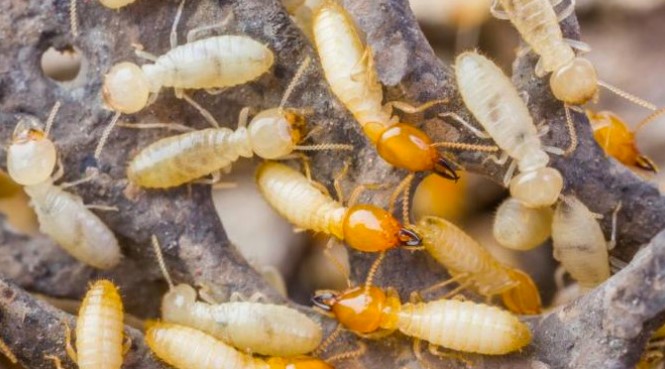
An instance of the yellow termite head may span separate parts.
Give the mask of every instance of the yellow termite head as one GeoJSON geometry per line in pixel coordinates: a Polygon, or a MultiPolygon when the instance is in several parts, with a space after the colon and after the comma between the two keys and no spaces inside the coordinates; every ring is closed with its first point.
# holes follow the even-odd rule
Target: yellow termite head
{"type": "Polygon", "coordinates": [[[571,105],[581,105],[595,98],[598,93],[598,82],[597,73],[592,63],[588,60],[582,57],[575,57],[572,61],[553,72],[550,78],[550,85],[552,92],[557,99],[571,105]]]}
{"type": "Polygon", "coordinates": [[[11,143],[8,149],[7,156],[7,166],[10,177],[16,182],[22,185],[34,185],[45,181],[50,177],[55,167],[57,159],[57,152],[54,144],[51,140],[47,138],[45,133],[37,123],[28,119],[23,119],[17,125],[14,131],[11,143]]]}
{"type": "Polygon", "coordinates": [[[343,220],[343,225],[344,241],[352,248],[359,251],[368,252],[379,252],[400,246],[419,246],[422,242],[420,235],[414,231],[403,227],[400,224],[389,212],[377,206],[365,204],[351,206],[346,213],[343,220]]]}
{"type": "Polygon", "coordinates": [[[252,147],[255,154],[265,159],[277,159],[283,157],[292,153],[302,138],[302,134],[305,124],[305,119],[302,115],[288,109],[274,108],[263,111],[255,116],[251,121],[248,127],[248,130],[252,147]]]}
{"type": "Polygon", "coordinates": [[[142,69],[138,65],[128,62],[122,62],[113,66],[109,72],[105,75],[102,91],[103,100],[108,107],[115,111],[125,114],[131,114],[139,111],[147,105],[151,89],[150,83],[142,69]]]}
{"type": "Polygon", "coordinates": [[[162,299],[162,316],[166,319],[171,316],[178,315],[178,312],[185,310],[195,303],[197,296],[196,290],[191,286],[184,284],[179,284],[167,292],[162,299]]]}
{"type": "Polygon", "coordinates": [[[510,194],[516,199],[522,202],[525,206],[535,208],[549,206],[553,205],[557,200],[563,187],[563,177],[559,171],[550,167],[545,167],[520,173],[513,178],[510,183],[510,194]]]}
{"type": "Polygon", "coordinates": [[[267,359],[267,363],[270,369],[334,369],[334,367],[320,359],[309,357],[302,356],[304,357],[291,357],[287,358],[277,357],[272,357],[267,359]]]}

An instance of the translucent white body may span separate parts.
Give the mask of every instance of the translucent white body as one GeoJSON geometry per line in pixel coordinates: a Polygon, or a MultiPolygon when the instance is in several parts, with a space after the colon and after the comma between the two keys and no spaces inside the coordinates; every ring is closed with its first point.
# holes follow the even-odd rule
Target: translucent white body
{"type": "Polygon", "coordinates": [[[414,228],[423,238],[423,245],[430,254],[441,264],[446,268],[452,277],[463,275],[468,275],[469,280],[473,282],[473,287],[484,296],[494,296],[514,287],[517,283],[512,279],[507,269],[494,258],[489,252],[463,231],[451,223],[441,218],[428,216],[422,218],[414,228]]]}
{"type": "Polygon", "coordinates": [[[24,191],[30,196],[32,205],[38,217],[41,232],[49,236],[74,257],[84,263],[100,269],[109,269],[117,265],[121,259],[121,253],[117,240],[112,232],[96,215],[86,208],[80,197],[65,191],[52,183],[50,179],[39,184],[24,187],[24,191]]]}
{"type": "Polygon", "coordinates": [[[101,280],[93,284],[85,296],[79,311],[76,328],[76,348],[78,369],[119,369],[123,362],[123,334],[124,330],[123,319],[123,305],[117,289],[110,281],[101,280]]]}
{"type": "Polygon", "coordinates": [[[319,190],[303,175],[297,171],[285,165],[271,162],[266,162],[259,167],[256,176],[256,181],[259,189],[265,198],[277,212],[291,223],[300,228],[333,235],[340,239],[344,239],[343,226],[343,220],[346,210],[344,206],[319,190]]]}
{"type": "Polygon", "coordinates": [[[610,267],[608,251],[608,246],[601,228],[597,221],[595,216],[584,204],[574,197],[569,196],[560,201],[555,211],[552,226],[553,253],[555,257],[575,280],[584,288],[592,288],[609,278],[610,274],[610,267]]]}
{"type": "Polygon", "coordinates": [[[354,116],[361,126],[371,123],[387,126],[391,125],[391,115],[383,109],[382,103],[383,97],[381,85],[371,62],[372,58],[371,51],[364,46],[353,21],[344,8],[335,1],[327,0],[314,11],[313,27],[316,46],[326,78],[332,90],[337,97],[354,116]]]}
{"type": "Polygon", "coordinates": [[[272,356],[292,356],[301,355],[312,351],[321,343],[322,331],[320,325],[313,321],[305,315],[293,309],[281,305],[246,302],[231,302],[214,305],[196,301],[196,292],[192,287],[185,285],[178,285],[164,296],[162,303],[162,317],[164,321],[187,326],[201,330],[245,352],[250,352],[272,356]]]}
{"type": "Polygon", "coordinates": [[[46,139],[41,131],[34,130],[27,126],[22,126],[20,122],[15,131],[13,140],[7,151],[7,165],[8,173],[15,182],[22,185],[33,185],[46,181],[50,176],[56,163],[57,155],[55,146],[51,140],[46,139]]]}
{"type": "Polygon", "coordinates": [[[559,172],[552,168],[548,168],[549,158],[543,149],[536,128],[525,104],[510,81],[492,61],[475,52],[464,52],[457,57],[455,68],[457,83],[465,104],[478,121],[505,153],[515,160],[521,173],[510,181],[511,194],[529,206],[535,207],[546,206],[555,203],[563,185],[563,180],[559,172]]]}
{"type": "Polygon", "coordinates": [[[497,242],[503,246],[510,249],[524,251],[532,249],[541,244],[551,235],[551,227],[553,215],[553,211],[550,207],[530,208],[523,205],[519,200],[509,197],[498,208],[494,219],[493,228],[493,235],[497,242]]]}
{"type": "Polygon", "coordinates": [[[123,7],[132,3],[136,1],[137,0],[100,0],[100,3],[104,6],[111,9],[117,9],[123,7]]]}
{"type": "Polygon", "coordinates": [[[453,350],[491,355],[499,355],[518,350],[528,344],[531,340],[531,334],[527,326],[513,315],[498,308],[468,301],[448,300],[438,300],[433,302],[402,305],[401,309],[397,314],[396,328],[408,336],[419,338],[434,344],[453,350]]]}

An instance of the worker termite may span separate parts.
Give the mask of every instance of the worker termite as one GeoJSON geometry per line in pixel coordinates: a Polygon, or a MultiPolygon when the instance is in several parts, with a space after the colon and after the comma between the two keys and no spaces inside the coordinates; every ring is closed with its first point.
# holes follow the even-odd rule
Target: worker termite
{"type": "Polygon", "coordinates": [[[122,62],[114,65],[105,77],[102,89],[103,100],[108,107],[117,112],[104,132],[95,152],[95,157],[99,158],[106,138],[121,113],[130,114],[138,112],[154,101],[162,87],[174,87],[177,98],[182,98],[196,108],[212,126],[220,127],[212,115],[188,96],[183,90],[188,89],[204,89],[209,90],[231,87],[254,80],[263,74],[273,65],[274,57],[273,52],[265,45],[247,36],[233,35],[216,36],[198,39],[198,34],[203,30],[213,29],[217,26],[207,26],[189,31],[186,44],[178,46],[175,30],[184,6],[184,0],[180,5],[171,34],[171,50],[158,57],[142,51],[137,54],[154,62],[140,66],[130,62],[122,62]]]}
{"type": "Polygon", "coordinates": [[[489,252],[463,231],[445,219],[427,216],[422,218],[413,228],[423,237],[423,246],[436,260],[446,268],[452,278],[438,285],[446,285],[454,281],[461,285],[455,291],[468,287],[478,292],[489,299],[494,296],[501,296],[503,302],[511,311],[521,314],[539,314],[541,307],[540,297],[536,286],[529,276],[518,270],[502,264],[492,256],[489,252]]]}
{"type": "MultiPolygon", "coordinates": [[[[504,152],[499,162],[504,163],[509,157],[514,160],[505,174],[504,184],[509,185],[511,195],[531,207],[549,206],[555,203],[563,187],[563,179],[559,171],[549,166],[549,157],[546,151],[562,154],[562,150],[555,148],[543,147],[536,127],[526,105],[511,82],[493,62],[476,52],[464,52],[457,57],[455,65],[455,74],[460,92],[467,107],[489,135],[504,152]],[[516,165],[519,169],[520,174],[512,178],[516,165]]],[[[478,135],[484,137],[483,133],[465,122],[463,123],[478,135]]],[[[458,116],[458,121],[463,122],[458,116]]]]}
{"type": "Polygon", "coordinates": [[[163,297],[161,307],[163,320],[168,323],[178,324],[198,329],[245,352],[274,356],[297,356],[313,351],[321,342],[323,333],[320,325],[298,311],[282,305],[240,301],[215,304],[197,301],[197,291],[187,284],[174,285],[165,266],[157,238],[153,236],[152,243],[163,274],[169,285],[169,292],[163,297]]]}
{"type": "Polygon", "coordinates": [[[264,162],[259,167],[256,174],[257,185],[266,200],[274,209],[298,228],[328,234],[346,242],[350,247],[363,252],[381,252],[402,245],[415,246],[419,245],[421,241],[418,235],[414,232],[401,226],[397,220],[387,211],[375,206],[367,204],[353,205],[346,207],[325,194],[303,175],[297,171],[285,165],[273,162],[264,162]]]}
{"type": "Polygon", "coordinates": [[[272,357],[266,359],[256,358],[241,352],[208,334],[189,327],[167,323],[156,322],[150,324],[147,330],[145,338],[147,344],[156,356],[173,367],[180,369],[198,368],[203,369],[235,368],[254,369],[333,369],[333,367],[321,360],[308,357],[296,357],[292,358],[272,357]]]}
{"type": "MultiPolygon", "coordinates": [[[[123,315],[123,304],[119,293],[115,285],[107,280],[100,280],[92,284],[85,296],[79,311],[76,327],[75,350],[71,344],[71,334],[68,326],[66,326],[66,350],[71,359],[76,363],[80,369],[118,369],[122,366],[124,353],[129,349],[131,341],[127,340],[123,343],[124,332],[123,315]]],[[[46,356],[54,360],[58,369],[61,369],[60,360],[54,356],[46,356]]]]}
{"type": "Polygon", "coordinates": [[[532,249],[541,244],[550,237],[553,212],[552,207],[529,208],[516,199],[509,197],[499,206],[494,218],[493,229],[493,236],[500,245],[510,249],[524,251],[532,249]]]}
{"type": "MultiPolygon", "coordinates": [[[[313,298],[314,304],[322,310],[329,312],[345,327],[361,335],[398,330],[407,336],[428,341],[430,344],[459,351],[492,355],[506,354],[520,349],[531,342],[531,334],[529,328],[511,313],[492,306],[466,301],[443,299],[422,303],[402,303],[394,290],[390,289],[386,291],[373,286],[366,285],[349,289],[341,293],[329,291],[320,291],[313,298]]],[[[431,345],[431,352],[436,352],[431,345]]]]}
{"type": "Polygon", "coordinates": [[[154,188],[168,188],[183,184],[228,167],[240,157],[250,157],[255,154],[265,159],[278,159],[289,155],[296,150],[351,150],[354,146],[342,144],[298,145],[302,138],[305,124],[305,118],[297,111],[283,108],[297,81],[309,65],[308,57],[299,68],[285,92],[279,107],[265,110],[256,115],[247,126],[247,108],[243,109],[239,118],[238,127],[235,131],[225,127],[200,130],[166,138],[153,143],[141,151],[130,161],[127,171],[129,181],[141,187],[154,188]]]}
{"type": "Polygon", "coordinates": [[[38,123],[27,120],[20,121],[15,128],[12,140],[7,153],[7,163],[8,171],[12,179],[23,186],[25,191],[32,200],[32,205],[38,217],[40,230],[49,236],[74,257],[84,263],[100,269],[109,269],[118,264],[121,258],[120,248],[113,233],[89,208],[97,206],[84,205],[80,197],[66,191],[60,186],[54,185],[54,181],[62,175],[58,173],[51,179],[58,158],[54,143],[47,136],[60,104],[56,104],[48,118],[45,130],[42,130],[38,123]]]}
{"type": "Polygon", "coordinates": [[[597,220],[599,215],[592,213],[583,203],[573,196],[564,196],[558,204],[554,213],[552,225],[553,255],[579,284],[583,288],[592,288],[609,278],[610,274],[610,261],[608,251],[614,247],[616,235],[616,219],[620,206],[615,209],[612,220],[612,236],[608,243],[597,220]]]}
{"type": "Polygon", "coordinates": [[[650,159],[639,151],[636,144],[636,134],[647,124],[651,122],[665,111],[665,108],[655,112],[638,124],[634,130],[631,130],[627,124],[612,112],[606,111],[597,112],[587,111],[587,116],[591,124],[595,140],[607,154],[627,166],[640,168],[654,173],[658,171],[656,164],[650,159]]]}
{"type": "Polygon", "coordinates": [[[446,178],[456,180],[458,176],[453,167],[436,149],[437,145],[421,130],[410,125],[397,122],[397,117],[390,116],[392,107],[411,113],[420,112],[443,101],[433,101],[417,107],[412,107],[405,103],[397,102],[382,105],[383,97],[382,89],[373,66],[371,49],[363,45],[353,21],[345,9],[334,0],[324,0],[322,4],[314,9],[313,25],[316,48],[322,64],[325,76],[334,94],[354,116],[371,142],[376,146],[379,156],[393,166],[413,172],[424,171],[433,171],[446,178]]]}

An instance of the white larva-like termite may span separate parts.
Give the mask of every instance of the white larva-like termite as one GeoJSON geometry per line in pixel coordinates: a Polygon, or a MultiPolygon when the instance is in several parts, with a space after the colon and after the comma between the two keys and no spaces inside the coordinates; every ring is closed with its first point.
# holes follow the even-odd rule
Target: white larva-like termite
{"type": "Polygon", "coordinates": [[[162,318],[165,322],[183,325],[201,330],[243,351],[272,356],[293,356],[302,355],[312,351],[320,345],[323,334],[321,326],[305,315],[291,308],[281,305],[253,302],[230,302],[215,304],[197,301],[197,292],[190,286],[185,284],[173,285],[165,265],[157,238],[153,236],[152,241],[162,273],[169,284],[170,289],[162,299],[162,318]]]}
{"type": "MultiPolygon", "coordinates": [[[[79,261],[100,269],[109,269],[118,264],[121,258],[120,248],[114,234],[99,218],[86,207],[79,196],[72,194],[53,184],[52,174],[56,164],[57,153],[53,143],[39,127],[25,120],[17,125],[7,155],[7,164],[9,173],[12,179],[23,186],[25,191],[31,198],[31,203],[37,214],[41,231],[49,236],[79,261]]],[[[56,108],[49,118],[48,128],[54,117],[56,108]]]]}
{"type": "Polygon", "coordinates": [[[584,288],[593,288],[610,277],[610,264],[608,250],[613,245],[606,241],[601,228],[597,220],[598,216],[590,211],[583,203],[573,196],[565,196],[558,204],[555,211],[552,226],[553,253],[555,258],[559,261],[567,272],[584,288]]]}
{"type": "Polygon", "coordinates": [[[514,159],[504,179],[505,184],[509,183],[511,195],[531,207],[550,206],[556,202],[563,186],[563,179],[559,171],[548,166],[549,157],[544,149],[526,105],[511,82],[493,62],[476,52],[464,52],[457,57],[455,67],[457,83],[465,104],[478,121],[504,152],[505,157],[514,159]],[[520,173],[511,179],[516,164],[520,173]]]}
{"type": "Polygon", "coordinates": [[[553,212],[552,207],[529,208],[516,199],[509,197],[499,206],[495,215],[493,226],[493,233],[494,237],[499,244],[510,249],[524,251],[532,249],[541,244],[550,237],[553,212]]]}

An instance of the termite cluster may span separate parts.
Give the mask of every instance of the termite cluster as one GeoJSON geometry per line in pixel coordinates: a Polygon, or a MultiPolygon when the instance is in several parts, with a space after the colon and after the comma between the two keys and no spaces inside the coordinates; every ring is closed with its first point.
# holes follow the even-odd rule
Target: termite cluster
{"type": "MultiPolygon", "coordinates": [[[[527,273],[499,261],[484,246],[451,221],[431,214],[411,222],[408,193],[417,172],[430,172],[452,182],[460,179],[460,166],[453,160],[452,151],[473,150],[502,165],[510,161],[502,181],[511,194],[497,209],[492,232],[498,243],[513,250],[530,250],[551,237],[555,258],[584,291],[595,287],[610,277],[614,266],[608,252],[614,245],[619,202],[613,210],[613,233],[608,242],[597,220],[598,216],[572,193],[566,193],[566,178],[551,164],[551,155],[570,156],[578,146],[571,114],[596,96],[600,85],[652,111],[637,129],[654,120],[663,111],[600,80],[592,63],[575,52],[587,45],[563,37],[559,22],[572,14],[571,6],[555,12],[558,0],[495,0],[490,10],[498,18],[510,20],[539,60],[533,72],[540,79],[548,75],[551,92],[565,110],[570,145],[564,148],[547,146],[541,139],[549,127],[536,124],[523,97],[500,68],[476,50],[459,53],[454,64],[454,81],[472,122],[447,109],[447,99],[414,104],[398,101],[386,102],[370,48],[349,12],[336,0],[284,2],[314,45],[317,55],[304,57],[285,90],[280,104],[250,116],[249,109],[241,109],[236,129],[221,127],[214,116],[187,94],[187,90],[205,90],[216,94],[226,88],[251,82],[272,70],[276,57],[270,45],[247,35],[201,36],[203,27],[189,32],[186,44],[178,45],[172,32],[171,49],[158,57],[141,50],[136,53],[148,63],[120,62],[107,69],[99,94],[104,105],[115,113],[101,137],[94,157],[103,161],[103,149],[122,114],[133,114],[158,101],[159,92],[172,87],[176,96],[195,107],[212,127],[200,130],[179,126],[185,132],[157,141],[139,150],[127,164],[126,177],[131,186],[149,191],[188,185],[212,175],[212,184],[241,157],[262,159],[254,179],[265,201],[297,229],[323,234],[360,252],[377,254],[365,282],[354,286],[343,268],[339,268],[348,282],[346,291],[319,290],[311,299],[316,310],[337,320],[340,326],[365,338],[380,338],[396,330],[414,339],[414,355],[421,361],[420,340],[430,344],[433,355],[451,356],[440,349],[486,355],[502,355],[521,350],[531,343],[532,332],[520,316],[542,313],[539,289],[527,273]],[[358,187],[344,200],[340,186],[345,169],[333,180],[336,196],[311,178],[307,164],[304,172],[282,162],[315,150],[343,151],[351,156],[355,146],[346,142],[306,143],[309,137],[307,113],[289,105],[293,91],[317,63],[332,93],[350,113],[383,162],[408,173],[390,195],[390,209],[358,200],[369,185],[358,187]],[[392,287],[376,287],[372,281],[383,260],[395,249],[427,252],[451,277],[432,287],[456,286],[449,294],[427,302],[416,290],[406,303],[392,287]],[[437,116],[487,142],[436,142],[417,126],[402,122],[394,109],[409,115],[443,109],[437,116]],[[460,294],[467,291],[486,300],[482,304],[460,294]],[[402,218],[392,210],[401,196],[402,218]]],[[[189,285],[173,283],[163,260],[157,234],[149,240],[169,288],[162,301],[161,320],[146,323],[145,341],[156,357],[176,368],[331,369],[336,361],[362,357],[363,346],[333,355],[325,354],[338,331],[325,338],[319,321],[290,306],[240,298],[219,303],[189,285]]],[[[112,269],[122,262],[121,248],[114,234],[92,210],[113,210],[113,206],[84,204],[81,198],[67,189],[91,179],[56,185],[64,170],[55,144],[48,136],[61,104],[56,104],[43,123],[25,118],[18,122],[6,154],[8,175],[25,190],[38,217],[40,230],[82,263],[101,269],[112,269]]],[[[131,344],[123,333],[123,304],[117,287],[107,279],[93,282],[80,308],[74,338],[66,327],[67,353],[82,369],[119,369],[131,344]]],[[[635,148],[634,133],[612,112],[587,112],[598,144],[611,156],[626,165],[655,173],[657,166],[635,148]]],[[[72,34],[78,34],[77,0],[71,0],[72,34]]],[[[110,9],[132,6],[133,0],[99,2],[110,9]]],[[[177,4],[173,32],[187,3],[177,4]]],[[[62,358],[50,355],[58,367],[62,358]]],[[[135,129],[155,126],[134,124],[135,129]]]]}

